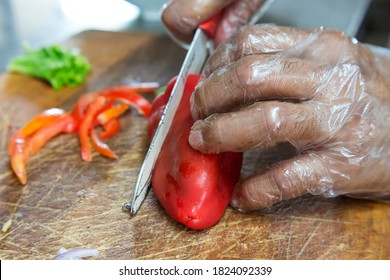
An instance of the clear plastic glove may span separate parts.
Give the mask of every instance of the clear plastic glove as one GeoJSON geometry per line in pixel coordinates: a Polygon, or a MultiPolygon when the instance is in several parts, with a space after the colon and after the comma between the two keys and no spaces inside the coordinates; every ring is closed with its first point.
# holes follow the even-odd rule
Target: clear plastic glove
{"type": "Polygon", "coordinates": [[[169,2],[165,7],[162,14],[162,20],[168,31],[176,41],[188,43],[191,42],[194,30],[196,29],[198,25],[208,19],[219,11],[225,8],[215,39],[217,45],[238,30],[238,28],[247,23],[255,13],[257,13],[265,0],[174,0],[169,2]]]}
{"type": "Polygon", "coordinates": [[[390,198],[390,50],[368,47],[337,31],[325,30],[300,30],[270,25],[246,26],[219,47],[209,60],[204,73],[204,79],[194,93],[192,101],[194,119],[199,119],[193,126],[189,139],[192,147],[206,153],[215,153],[229,151],[246,151],[256,147],[263,149],[275,148],[282,143],[289,143],[297,149],[294,156],[272,165],[258,173],[245,179],[236,187],[231,204],[240,210],[247,211],[268,207],[276,203],[309,193],[329,197],[345,195],[382,200],[390,198]]]}

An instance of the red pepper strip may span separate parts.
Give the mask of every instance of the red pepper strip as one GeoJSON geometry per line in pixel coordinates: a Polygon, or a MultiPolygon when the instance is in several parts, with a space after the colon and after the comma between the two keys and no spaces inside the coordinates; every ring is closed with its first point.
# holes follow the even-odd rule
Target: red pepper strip
{"type": "Polygon", "coordinates": [[[114,118],[112,119],[111,119],[103,125],[103,131],[100,133],[99,138],[103,140],[106,139],[107,139],[119,133],[121,127],[119,119],[115,118],[114,118]]]}
{"type": "Polygon", "coordinates": [[[69,117],[69,122],[65,128],[63,130],[64,133],[73,134],[77,133],[78,131],[79,125],[79,121],[76,121],[76,120],[72,114],[70,112],[69,117]]]}
{"type": "MultiPolygon", "coordinates": [[[[19,130],[22,135],[26,137],[32,134],[39,129],[44,126],[48,124],[54,120],[60,115],[64,114],[65,111],[61,109],[54,108],[46,110],[35,117],[26,124],[19,130]]],[[[13,145],[15,141],[11,140],[9,141],[8,150],[8,154],[11,155],[13,151],[13,145]]]]}
{"type": "Polygon", "coordinates": [[[27,136],[33,133],[42,127],[48,124],[58,117],[59,116],[64,114],[65,112],[64,110],[56,108],[52,108],[44,111],[35,117],[22,127],[21,132],[24,136],[27,136]]]}
{"type": "Polygon", "coordinates": [[[116,88],[111,88],[107,90],[100,92],[100,95],[112,99],[121,101],[136,108],[138,112],[146,116],[149,116],[150,114],[151,109],[151,105],[149,101],[145,98],[133,90],[129,88],[125,87],[114,87],[116,88]]]}
{"type": "Polygon", "coordinates": [[[60,116],[56,116],[56,119],[51,121],[50,123],[42,127],[29,137],[25,136],[22,129],[14,134],[10,139],[8,149],[10,153],[11,161],[11,166],[19,181],[23,184],[25,184],[27,180],[26,168],[25,168],[27,161],[30,156],[34,154],[46,143],[52,138],[62,132],[70,123],[74,121],[72,116],[69,114],[64,114],[60,116]]]}
{"type": "MultiPolygon", "coordinates": [[[[152,185],[154,193],[168,214],[175,220],[190,228],[199,230],[207,228],[217,223],[225,211],[231,198],[234,186],[239,179],[242,162],[242,153],[203,154],[191,148],[187,141],[193,122],[190,110],[190,97],[199,80],[200,75],[189,75],[186,81],[182,99],[175,116],[170,130],[163,145],[153,171],[152,178],[152,185]]],[[[162,113],[161,108],[166,105],[160,100],[168,100],[171,92],[167,90],[161,99],[156,98],[155,102],[161,102],[161,107],[153,106],[153,110],[149,119],[149,135],[153,135],[162,113]]]]}
{"type": "Polygon", "coordinates": [[[160,86],[160,84],[156,82],[141,82],[139,83],[132,83],[126,86],[128,88],[139,93],[154,93],[160,86]]]}
{"type": "Polygon", "coordinates": [[[79,135],[81,147],[81,159],[88,162],[92,161],[91,143],[89,137],[90,132],[93,126],[93,122],[100,109],[103,107],[106,101],[106,98],[102,96],[98,96],[88,107],[79,127],[79,135]]]}
{"type": "Polygon", "coordinates": [[[47,125],[43,127],[34,134],[30,138],[27,143],[27,148],[29,156],[33,155],[39,150],[51,139],[57,135],[61,133],[66,131],[67,127],[74,122],[73,116],[67,112],[66,114],[57,117],[57,119],[47,125]]]}
{"type": "Polygon", "coordinates": [[[106,102],[102,107],[97,113],[96,116],[93,121],[92,126],[93,127],[95,127],[101,125],[97,117],[97,116],[113,107],[113,106],[115,102],[114,100],[106,100],[106,102]]]}
{"type": "Polygon", "coordinates": [[[28,153],[26,148],[27,140],[25,136],[19,131],[12,136],[9,142],[8,151],[10,155],[12,169],[20,182],[25,185],[27,181],[27,175],[25,166],[28,158],[28,153]]]}
{"type": "Polygon", "coordinates": [[[101,141],[101,140],[96,133],[95,130],[91,130],[91,142],[93,147],[101,154],[107,157],[117,159],[118,157],[108,146],[107,144],[101,141]]]}
{"type": "Polygon", "coordinates": [[[72,114],[77,121],[81,120],[85,113],[89,105],[92,102],[97,98],[97,94],[95,93],[87,93],[80,97],[75,106],[73,107],[72,114]]]}
{"type": "Polygon", "coordinates": [[[99,124],[103,125],[107,123],[110,120],[118,117],[128,110],[129,106],[129,105],[122,103],[120,103],[104,111],[97,116],[97,121],[98,119],[99,124]]]}

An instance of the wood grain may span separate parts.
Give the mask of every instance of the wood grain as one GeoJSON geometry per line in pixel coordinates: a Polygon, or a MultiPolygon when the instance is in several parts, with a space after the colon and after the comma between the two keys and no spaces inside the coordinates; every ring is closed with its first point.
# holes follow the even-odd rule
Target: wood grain
{"type": "MultiPolygon", "coordinates": [[[[119,33],[100,31],[86,31],[67,40],[64,45],[77,48],[90,59],[93,69],[86,84],[77,88],[68,88],[55,93],[44,82],[19,75],[6,73],[0,77],[0,225],[12,218],[12,224],[9,230],[0,237],[0,259],[52,259],[60,247],[71,248],[86,247],[99,249],[100,254],[96,259],[390,259],[390,245],[388,238],[390,231],[390,206],[378,202],[355,200],[343,197],[332,199],[308,196],[285,202],[266,210],[250,214],[239,213],[229,208],[216,226],[203,231],[192,231],[172,221],[165,213],[151,191],[140,211],[133,219],[121,210],[122,204],[130,200],[139,169],[148,146],[145,130],[146,120],[135,112],[128,113],[123,119],[124,130],[117,136],[109,140],[108,144],[121,156],[115,162],[95,154],[92,163],[83,163],[78,156],[79,144],[77,138],[71,135],[62,135],[56,138],[30,159],[27,166],[28,184],[22,187],[10,170],[6,147],[7,140],[11,133],[37,113],[52,106],[70,109],[76,100],[84,93],[133,81],[156,81],[165,83],[177,73],[186,53],[176,46],[166,37],[143,33],[119,33]]],[[[255,158],[248,154],[242,174],[250,174],[255,158]]]]}

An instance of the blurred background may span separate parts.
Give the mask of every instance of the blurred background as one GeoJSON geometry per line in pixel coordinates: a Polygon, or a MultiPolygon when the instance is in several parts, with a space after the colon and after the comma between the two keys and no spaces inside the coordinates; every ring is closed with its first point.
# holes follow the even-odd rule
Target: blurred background
{"type": "MultiPolygon", "coordinates": [[[[93,29],[116,31],[140,31],[160,33],[166,33],[160,19],[161,7],[165,0],[10,0],[0,0],[0,71],[4,72],[10,59],[23,53],[22,44],[27,41],[31,47],[35,48],[59,42],[84,30],[93,29]]],[[[315,27],[324,26],[341,30],[357,38],[362,41],[377,45],[390,47],[390,0],[273,0],[270,7],[259,22],[272,23],[297,27],[315,27]]]]}

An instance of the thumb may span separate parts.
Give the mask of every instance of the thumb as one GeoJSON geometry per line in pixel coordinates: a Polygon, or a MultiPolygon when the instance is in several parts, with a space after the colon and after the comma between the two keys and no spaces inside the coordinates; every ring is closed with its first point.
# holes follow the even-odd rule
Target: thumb
{"type": "Polygon", "coordinates": [[[242,26],[248,23],[251,19],[260,9],[266,0],[239,0],[234,2],[229,6],[225,10],[222,17],[219,27],[218,27],[215,39],[216,45],[219,45],[223,41],[228,38],[232,35],[242,26]]]}
{"type": "Polygon", "coordinates": [[[224,8],[235,0],[174,0],[165,5],[162,15],[162,20],[168,31],[172,37],[180,42],[190,43],[195,29],[196,29],[198,25],[211,17],[216,13],[224,8]]]}

